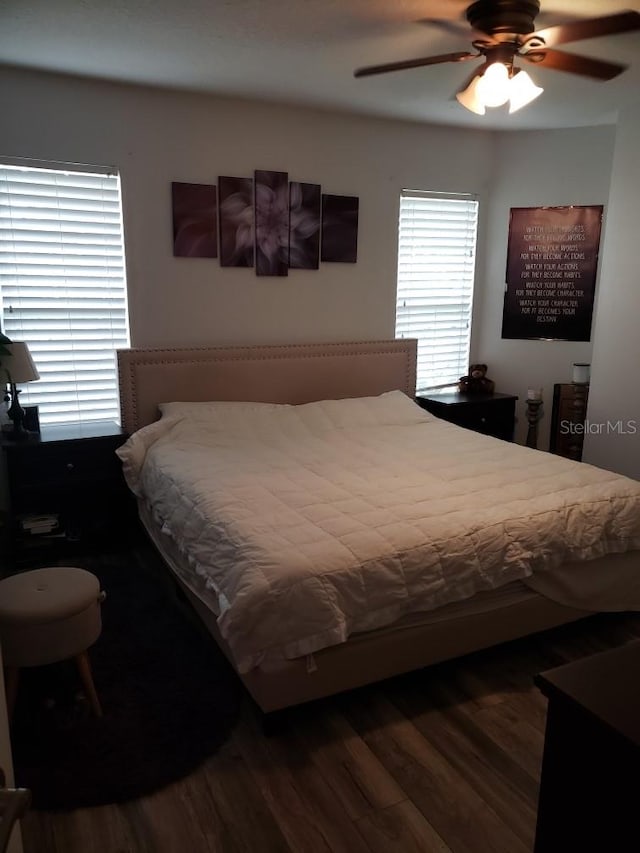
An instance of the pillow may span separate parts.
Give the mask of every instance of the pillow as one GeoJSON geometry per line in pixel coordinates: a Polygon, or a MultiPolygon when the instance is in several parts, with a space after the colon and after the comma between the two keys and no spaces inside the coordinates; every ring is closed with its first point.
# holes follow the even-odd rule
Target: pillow
{"type": "Polygon", "coordinates": [[[317,401],[298,405],[234,401],[184,402],[168,402],[159,405],[162,416],[204,423],[217,428],[235,428],[245,419],[276,424],[295,422],[303,424],[310,429],[330,429],[377,425],[404,425],[432,421],[436,418],[424,410],[400,390],[383,393],[378,396],[317,401]]]}
{"type": "Polygon", "coordinates": [[[371,397],[349,398],[338,400],[325,400],[306,404],[295,407],[300,417],[307,422],[315,423],[319,426],[324,423],[329,428],[344,428],[391,425],[407,425],[434,420],[433,416],[426,412],[405,394],[398,390],[371,397]]]}

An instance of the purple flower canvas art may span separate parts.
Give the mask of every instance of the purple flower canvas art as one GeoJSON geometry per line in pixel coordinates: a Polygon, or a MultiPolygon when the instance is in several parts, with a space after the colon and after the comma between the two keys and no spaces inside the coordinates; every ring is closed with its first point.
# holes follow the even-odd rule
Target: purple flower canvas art
{"type": "Polygon", "coordinates": [[[355,263],[357,259],[358,217],[359,201],[357,197],[322,194],[322,237],[321,260],[325,262],[334,262],[355,263]]]}
{"type": "Polygon", "coordinates": [[[290,185],[289,202],[289,267],[293,269],[319,269],[320,228],[321,196],[321,186],[317,184],[304,183],[291,181],[290,185]]]}
{"type": "Polygon", "coordinates": [[[193,257],[216,258],[218,254],[217,233],[217,207],[216,186],[201,184],[172,182],[173,233],[173,254],[177,257],[193,257]]]}
{"type": "Polygon", "coordinates": [[[252,178],[219,176],[218,183],[220,230],[220,262],[222,267],[252,267],[254,263],[254,215],[253,182],[252,178]]]}
{"type": "Polygon", "coordinates": [[[256,254],[256,274],[260,276],[287,276],[289,266],[289,194],[288,173],[262,170],[255,170],[255,232],[256,254]]]}

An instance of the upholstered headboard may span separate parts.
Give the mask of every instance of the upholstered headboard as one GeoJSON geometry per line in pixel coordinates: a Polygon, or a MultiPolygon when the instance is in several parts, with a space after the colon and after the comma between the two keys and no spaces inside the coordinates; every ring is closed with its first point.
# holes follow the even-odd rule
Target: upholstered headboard
{"type": "Polygon", "coordinates": [[[122,422],[123,428],[130,433],[156,420],[159,403],[176,401],[236,400],[300,404],[317,400],[376,395],[391,390],[401,390],[411,396],[415,395],[417,342],[411,339],[361,342],[171,349],[124,349],[117,352],[122,422]]]}

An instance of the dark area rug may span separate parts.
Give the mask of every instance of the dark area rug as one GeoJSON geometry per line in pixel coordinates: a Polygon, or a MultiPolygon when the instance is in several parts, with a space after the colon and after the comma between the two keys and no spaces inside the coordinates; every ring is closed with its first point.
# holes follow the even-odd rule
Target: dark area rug
{"type": "Polygon", "coordinates": [[[22,671],[12,728],[16,783],[31,789],[35,809],[69,809],[126,801],[159,789],[191,772],[225,741],[238,717],[241,694],[240,682],[212,639],[175,595],[173,584],[154,551],[144,544],[129,551],[62,563],[83,567],[97,575],[108,597],[102,606],[103,632],[89,652],[95,684],[105,716],[95,718],[83,693],[73,660],[22,671]]]}

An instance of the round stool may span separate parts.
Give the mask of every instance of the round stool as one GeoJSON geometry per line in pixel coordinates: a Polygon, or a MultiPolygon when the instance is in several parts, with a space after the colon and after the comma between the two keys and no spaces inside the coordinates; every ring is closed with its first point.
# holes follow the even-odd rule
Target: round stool
{"type": "Polygon", "coordinates": [[[104,597],[98,579],[91,573],[82,569],[69,567],[52,567],[20,573],[0,581],[0,640],[5,667],[7,707],[10,720],[16,700],[20,668],[44,665],[74,657],[85,692],[95,714],[102,717],[102,712],[93,681],[87,650],[98,638],[101,632],[100,604],[104,597]]]}

